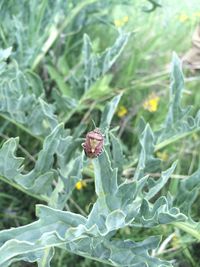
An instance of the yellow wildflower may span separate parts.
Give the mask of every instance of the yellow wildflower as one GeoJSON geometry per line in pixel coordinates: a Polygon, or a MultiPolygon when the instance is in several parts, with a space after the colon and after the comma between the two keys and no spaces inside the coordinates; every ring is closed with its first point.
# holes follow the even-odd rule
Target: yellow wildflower
{"type": "Polygon", "coordinates": [[[77,190],[81,190],[85,187],[87,186],[86,182],[82,180],[80,181],[78,181],[75,186],[77,190]]]}
{"type": "Polygon", "coordinates": [[[128,16],[124,16],[123,18],[114,20],[114,23],[117,28],[123,27],[127,22],[128,22],[129,18],[128,16]]]}
{"type": "Polygon", "coordinates": [[[199,140],[199,136],[196,134],[198,133],[194,133],[193,132],[192,137],[194,141],[198,141],[199,140]]]}
{"type": "Polygon", "coordinates": [[[178,18],[179,21],[183,23],[189,20],[189,16],[185,13],[181,13],[178,18]]]}
{"type": "Polygon", "coordinates": [[[154,93],[150,95],[147,99],[147,100],[144,101],[143,105],[144,109],[145,109],[151,112],[156,112],[158,108],[158,104],[160,99],[160,97],[154,93]]]}
{"type": "Polygon", "coordinates": [[[162,151],[164,152],[158,152],[156,153],[157,157],[164,161],[166,161],[170,158],[169,157],[166,151],[162,151]]]}
{"type": "Polygon", "coordinates": [[[115,19],[117,20],[114,20],[114,23],[117,28],[119,28],[123,26],[123,22],[119,19],[115,19]]]}
{"type": "Polygon", "coordinates": [[[124,16],[123,18],[123,22],[126,23],[128,22],[129,18],[128,16],[124,16]]]}
{"type": "Polygon", "coordinates": [[[171,244],[173,248],[177,248],[180,243],[179,239],[177,235],[173,235],[175,236],[172,238],[171,244]]]}
{"type": "Polygon", "coordinates": [[[117,116],[121,118],[125,116],[126,115],[128,111],[125,106],[121,106],[118,108],[117,115],[117,116]]]}

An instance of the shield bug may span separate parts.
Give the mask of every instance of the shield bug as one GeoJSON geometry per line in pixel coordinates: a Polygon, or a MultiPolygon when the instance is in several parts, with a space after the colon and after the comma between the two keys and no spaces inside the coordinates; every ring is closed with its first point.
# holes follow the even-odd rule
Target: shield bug
{"type": "Polygon", "coordinates": [[[85,141],[82,145],[83,148],[87,157],[91,158],[95,158],[99,156],[102,152],[103,151],[104,139],[103,135],[100,130],[100,129],[97,128],[92,131],[88,132],[86,136],[85,141]]]}

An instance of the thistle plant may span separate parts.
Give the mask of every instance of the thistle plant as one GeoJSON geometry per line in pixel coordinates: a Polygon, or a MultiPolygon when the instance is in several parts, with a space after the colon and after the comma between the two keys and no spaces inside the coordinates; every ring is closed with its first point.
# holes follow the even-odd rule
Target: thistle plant
{"type": "MultiPolygon", "coordinates": [[[[4,143],[0,151],[0,172],[2,180],[29,194],[46,202],[47,205],[36,205],[37,221],[25,226],[0,231],[0,266],[9,266],[12,262],[20,261],[37,262],[39,266],[49,266],[54,253],[55,247],[113,266],[174,266],[171,262],[160,259],[151,253],[159,247],[161,236],[151,236],[139,242],[131,240],[124,240],[117,237],[118,230],[128,227],[136,229],[141,228],[151,228],[162,224],[177,227],[185,231],[199,240],[200,236],[198,224],[190,216],[191,205],[195,201],[199,187],[199,170],[185,180],[180,181],[176,196],[160,194],[161,189],[165,187],[176,167],[176,162],[172,164],[170,168],[161,172],[159,180],[150,175],[160,168],[160,160],[153,155],[155,151],[198,130],[200,126],[199,111],[195,119],[189,115],[189,108],[181,108],[181,96],[184,84],[180,61],[174,53],[172,66],[169,109],[165,121],[158,132],[153,133],[149,124],[143,125],[139,139],[141,148],[136,161],[129,164],[138,165],[129,179],[123,179],[123,170],[125,171],[124,159],[120,143],[110,130],[106,130],[104,145],[98,137],[103,137],[99,131],[90,133],[84,147],[86,154],[80,151],[80,142],[69,135],[68,131],[64,129],[62,124],[58,124],[45,139],[37,161],[33,170],[26,174],[22,173],[22,158],[15,156],[18,140],[13,138],[4,143]],[[97,199],[89,213],[85,216],[68,211],[63,211],[67,200],[77,181],[81,179],[83,169],[88,167],[88,161],[92,162],[94,174],[95,190],[97,199]],[[103,151],[92,156],[88,151],[88,143],[94,154],[100,142],[103,151]],[[57,167],[53,167],[54,155],[57,155],[57,167]],[[98,143],[91,142],[91,138],[98,143]],[[88,154],[92,159],[87,159],[88,154]]],[[[106,106],[101,118],[100,129],[105,129],[105,126],[109,126],[120,99],[121,95],[113,98],[106,106]]]]}
{"type": "MultiPolygon", "coordinates": [[[[119,232],[125,229],[132,229],[136,234],[141,229],[152,229],[164,225],[167,229],[175,228],[185,232],[196,240],[200,240],[199,223],[192,218],[191,212],[192,206],[197,198],[200,187],[200,168],[186,178],[179,181],[174,195],[167,191],[168,185],[177,165],[177,160],[168,169],[162,169],[161,159],[155,156],[157,151],[200,130],[200,110],[193,118],[190,107],[182,107],[181,101],[184,88],[184,79],[180,60],[177,55],[173,54],[171,68],[171,79],[168,110],[164,122],[153,131],[150,124],[141,119],[138,129],[138,153],[132,157],[127,157],[123,150],[123,142],[117,136],[118,127],[112,128],[111,123],[118,108],[123,92],[119,90],[111,93],[112,99],[108,101],[107,86],[109,79],[108,73],[114,65],[124,49],[131,35],[123,31],[122,27],[116,30],[116,37],[112,44],[100,53],[96,53],[89,35],[83,34],[80,65],[76,71],[67,77],[67,82],[61,79],[55,68],[47,61],[45,70],[56,84],[56,90],[49,93],[45,89],[37,68],[62,31],[68,36],[81,29],[81,25],[92,23],[87,20],[87,14],[101,10],[101,4],[94,0],[88,0],[78,5],[75,0],[65,11],[62,1],[57,1],[51,6],[48,1],[42,1],[41,5],[36,5],[37,1],[26,1],[30,14],[33,7],[37,9],[39,15],[30,19],[19,20],[23,4],[17,10],[13,9],[10,0],[8,9],[4,0],[1,4],[2,14],[6,22],[2,27],[1,36],[1,45],[6,48],[0,50],[0,115],[4,123],[1,127],[2,132],[8,123],[14,125],[26,135],[37,140],[36,157],[31,167],[26,165],[23,158],[18,155],[21,139],[17,137],[13,137],[2,143],[0,150],[0,180],[12,187],[36,199],[38,203],[34,209],[38,219],[26,225],[0,231],[0,266],[5,267],[22,261],[36,263],[40,267],[50,267],[56,248],[111,266],[158,267],[173,267],[175,262],[159,257],[159,250],[163,241],[162,236],[150,234],[138,241],[133,234],[130,239],[123,238],[119,232]],[[75,213],[69,209],[68,203],[75,187],[80,189],[84,184],[85,174],[89,171],[94,183],[95,202],[88,199],[90,206],[87,214],[75,213]],[[101,102],[101,106],[96,105],[100,117],[97,129],[88,130],[86,120],[91,99],[95,104],[101,102]],[[86,115],[78,121],[73,129],[68,127],[75,114],[82,115],[87,110],[86,115]],[[8,36],[8,18],[12,29],[16,30],[16,36],[8,36]],[[30,35],[25,26],[28,20],[35,35],[30,35]],[[33,41],[38,38],[38,48],[33,41]],[[15,41],[18,40],[18,47],[14,48],[15,41]],[[52,11],[51,22],[47,19],[52,11]],[[16,11],[19,16],[11,16],[16,11]],[[45,34],[40,36],[42,29],[45,34]]],[[[159,99],[158,96],[152,107],[148,104],[146,108],[151,112],[156,111],[159,99]]],[[[156,1],[150,1],[153,10],[161,5],[156,1]]],[[[122,109],[119,117],[123,117],[128,111],[122,109]]],[[[62,57],[59,63],[62,70],[64,65],[62,57]]],[[[103,4],[109,5],[112,1],[102,1],[103,4]]]]}

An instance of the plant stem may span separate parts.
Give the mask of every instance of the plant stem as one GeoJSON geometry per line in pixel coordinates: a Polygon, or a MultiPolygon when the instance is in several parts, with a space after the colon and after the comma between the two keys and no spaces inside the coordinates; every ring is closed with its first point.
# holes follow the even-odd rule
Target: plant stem
{"type": "MultiPolygon", "coordinates": [[[[24,153],[29,159],[31,161],[35,163],[36,163],[36,161],[34,157],[25,149],[22,145],[18,144],[19,149],[23,152],[21,153],[24,153]]],[[[6,135],[0,133],[0,137],[4,138],[4,139],[8,140],[11,138],[6,135]]]]}
{"type": "Polygon", "coordinates": [[[44,255],[41,260],[40,266],[43,267],[47,266],[48,262],[46,261],[50,260],[48,258],[51,248],[46,248],[44,251],[44,255]]]}
{"type": "Polygon", "coordinates": [[[33,137],[41,142],[43,142],[43,138],[39,136],[34,135],[29,129],[21,124],[17,123],[16,121],[4,114],[0,113],[0,115],[3,119],[7,120],[18,127],[19,128],[33,137]]]}
{"type": "Polygon", "coordinates": [[[193,130],[173,137],[163,141],[163,142],[160,143],[155,146],[155,152],[172,143],[177,141],[178,140],[188,136],[191,134],[196,133],[200,131],[200,128],[197,128],[193,130]]]}
{"type": "Polygon", "coordinates": [[[36,199],[42,201],[48,202],[48,199],[46,197],[42,197],[28,191],[22,187],[20,185],[13,182],[0,175],[0,180],[1,180],[6,183],[10,185],[16,189],[36,199]]]}
{"type": "Polygon", "coordinates": [[[174,226],[175,226],[180,229],[186,232],[200,241],[200,231],[196,230],[193,225],[187,222],[175,222],[171,224],[174,226]]]}

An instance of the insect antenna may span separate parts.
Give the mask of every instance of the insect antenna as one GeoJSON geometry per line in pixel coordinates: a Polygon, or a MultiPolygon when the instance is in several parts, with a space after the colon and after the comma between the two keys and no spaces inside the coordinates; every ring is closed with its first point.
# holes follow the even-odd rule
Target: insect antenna
{"type": "Polygon", "coordinates": [[[97,128],[95,121],[92,119],[91,120],[93,124],[95,129],[97,128]]]}

